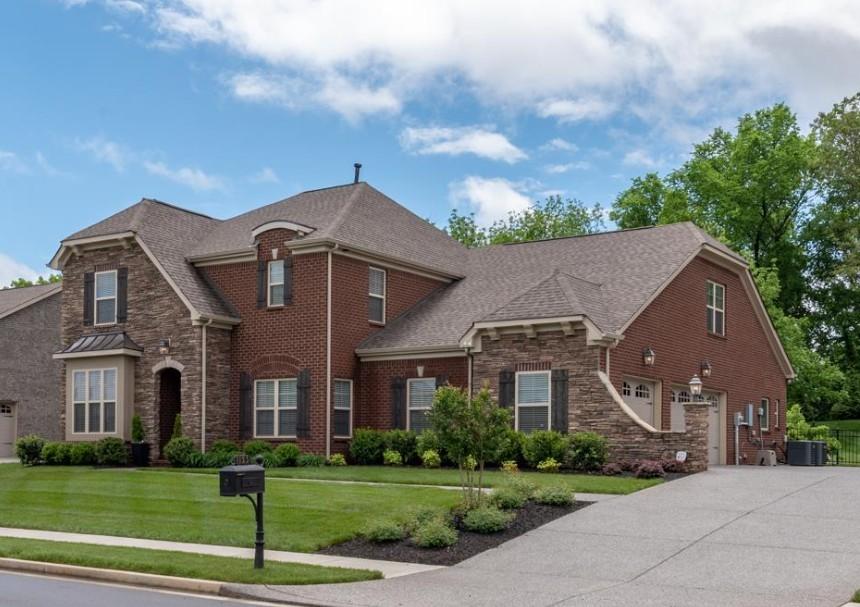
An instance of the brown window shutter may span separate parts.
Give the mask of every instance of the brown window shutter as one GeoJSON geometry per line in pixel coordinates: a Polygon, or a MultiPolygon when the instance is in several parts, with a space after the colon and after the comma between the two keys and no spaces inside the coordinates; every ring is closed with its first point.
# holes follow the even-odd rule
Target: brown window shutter
{"type": "Polygon", "coordinates": [[[392,379],[391,388],[392,418],[392,427],[396,429],[406,429],[406,399],[405,388],[406,382],[403,377],[396,377],[392,379]]]}
{"type": "Polygon", "coordinates": [[[263,260],[258,260],[257,285],[257,309],[267,308],[267,282],[267,262],[263,260]]]}
{"type": "Polygon", "coordinates": [[[94,322],[95,281],[94,276],[95,276],[94,272],[89,272],[84,274],[83,323],[86,326],[92,326],[94,322]]]}
{"type": "Polygon", "coordinates": [[[297,428],[296,432],[298,437],[305,438],[310,436],[310,398],[311,378],[309,369],[305,369],[299,372],[297,383],[297,428]]]}
{"type": "Polygon", "coordinates": [[[564,433],[568,432],[569,427],[568,406],[568,371],[564,369],[554,369],[551,373],[551,389],[552,393],[551,398],[552,401],[551,406],[552,429],[564,433]]]}
{"type": "Polygon", "coordinates": [[[128,282],[128,268],[122,267],[117,270],[117,323],[125,323],[127,320],[127,304],[128,282]]]}
{"type": "Polygon", "coordinates": [[[509,369],[503,369],[499,375],[498,401],[500,408],[512,408],[515,403],[515,373],[509,369]]]}
{"type": "Polygon", "coordinates": [[[240,418],[239,422],[240,430],[240,436],[243,441],[253,437],[253,418],[254,414],[253,397],[253,380],[250,374],[243,371],[240,375],[240,410],[239,408],[240,418]]]}
{"type": "Polygon", "coordinates": [[[284,258],[284,305],[288,305],[292,303],[292,298],[293,276],[292,272],[293,268],[293,259],[291,255],[284,258]]]}

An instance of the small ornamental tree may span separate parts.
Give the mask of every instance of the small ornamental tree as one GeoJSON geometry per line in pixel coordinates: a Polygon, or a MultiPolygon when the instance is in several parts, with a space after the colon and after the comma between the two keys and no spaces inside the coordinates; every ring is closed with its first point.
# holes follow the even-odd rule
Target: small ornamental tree
{"type": "Polygon", "coordinates": [[[143,443],[145,439],[145,432],[143,424],[140,415],[134,415],[132,419],[132,427],[131,434],[133,443],[143,443]]]}
{"type": "Polygon", "coordinates": [[[440,445],[458,467],[466,508],[479,507],[483,498],[483,472],[487,461],[494,461],[505,440],[510,424],[509,411],[500,408],[492,398],[486,386],[472,399],[465,390],[448,385],[437,389],[429,416],[433,429],[438,436],[440,445]]]}
{"type": "Polygon", "coordinates": [[[174,419],[174,424],[171,438],[181,438],[183,435],[182,421],[181,414],[177,414],[174,419]]]}

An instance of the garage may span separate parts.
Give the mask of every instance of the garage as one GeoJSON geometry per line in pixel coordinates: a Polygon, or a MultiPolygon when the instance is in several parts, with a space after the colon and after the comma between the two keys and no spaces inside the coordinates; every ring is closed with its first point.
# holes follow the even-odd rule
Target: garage
{"type": "Polygon", "coordinates": [[[14,456],[14,444],[16,437],[15,404],[7,402],[0,402],[0,458],[9,458],[14,456]]]}
{"type": "Polygon", "coordinates": [[[622,385],[622,396],[626,404],[645,422],[652,425],[654,424],[654,396],[655,390],[654,383],[649,381],[631,378],[625,378],[622,385]]]}

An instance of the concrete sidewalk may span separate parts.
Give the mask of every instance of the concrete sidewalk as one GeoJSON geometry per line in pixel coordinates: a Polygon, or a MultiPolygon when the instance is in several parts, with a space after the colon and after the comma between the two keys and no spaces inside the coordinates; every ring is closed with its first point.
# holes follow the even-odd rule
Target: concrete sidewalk
{"type": "Polygon", "coordinates": [[[604,501],[562,518],[453,567],[391,580],[327,586],[251,588],[231,585],[230,591],[266,599],[333,606],[536,605],[588,606],[825,607],[843,606],[860,584],[860,468],[789,468],[726,467],[674,481],[628,496],[604,501]]]}

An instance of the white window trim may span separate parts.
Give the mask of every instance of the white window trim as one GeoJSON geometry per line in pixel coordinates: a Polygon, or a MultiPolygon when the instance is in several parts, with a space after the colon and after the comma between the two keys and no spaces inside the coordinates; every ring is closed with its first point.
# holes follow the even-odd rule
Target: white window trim
{"type": "MultiPolygon", "coordinates": [[[[725,336],[726,332],[726,299],[725,295],[726,291],[725,285],[709,280],[706,283],[714,286],[714,290],[713,305],[706,300],[706,306],[711,321],[711,325],[716,329],[716,324],[715,320],[717,311],[722,312],[722,331],[718,332],[715,330],[709,332],[709,333],[720,336],[725,336]],[[718,288],[722,290],[722,302],[723,304],[721,308],[716,306],[716,289],[718,288]]],[[[706,292],[706,298],[707,300],[707,290],[706,292]]]]}
{"type": "Polygon", "coordinates": [[[267,272],[267,307],[272,308],[277,308],[284,307],[285,303],[273,304],[271,300],[272,287],[277,286],[285,286],[285,277],[286,265],[283,259],[273,260],[269,261],[266,268],[267,272]],[[271,281],[271,268],[274,263],[279,263],[283,266],[282,275],[283,277],[280,283],[271,281]]]}
{"type": "Polygon", "coordinates": [[[407,394],[406,430],[411,430],[411,411],[428,411],[432,409],[432,403],[430,406],[412,407],[411,402],[411,389],[410,387],[412,383],[420,381],[434,381],[434,391],[435,389],[435,378],[429,378],[426,377],[422,378],[411,378],[407,379],[406,396],[407,394]]]}
{"type": "Polygon", "coordinates": [[[293,439],[297,438],[297,434],[287,435],[282,435],[278,434],[280,412],[284,410],[298,410],[298,402],[295,407],[279,407],[280,382],[295,382],[298,391],[297,378],[274,378],[272,379],[263,379],[255,380],[253,394],[253,432],[254,438],[274,440],[279,439],[293,439]],[[274,382],[274,399],[272,407],[257,407],[257,385],[262,382],[274,382]],[[267,411],[273,410],[273,435],[259,435],[257,432],[257,410],[267,411]]]}
{"type": "Polygon", "coordinates": [[[118,304],[118,271],[114,270],[95,272],[93,283],[93,322],[94,326],[111,326],[117,324],[118,304]],[[98,297],[98,277],[105,274],[114,274],[114,295],[111,297],[98,297]],[[98,322],[98,302],[109,300],[114,300],[114,314],[113,321],[109,322],[98,322]]]}
{"type": "Polygon", "coordinates": [[[552,391],[551,370],[544,371],[524,371],[516,372],[515,377],[515,430],[519,431],[519,411],[520,407],[530,408],[535,407],[547,407],[547,429],[552,431],[552,391]],[[538,375],[540,374],[546,375],[548,382],[548,399],[546,403],[537,403],[519,404],[519,377],[522,375],[538,375]]]}
{"type": "Polygon", "coordinates": [[[84,435],[89,434],[116,435],[117,431],[117,420],[119,409],[119,370],[115,366],[105,368],[91,368],[73,369],[72,374],[72,434],[84,435]],[[92,402],[89,398],[89,380],[91,372],[101,372],[101,389],[100,400],[92,402]],[[104,431],[104,406],[106,402],[112,402],[114,406],[114,430],[109,432],[104,431]],[[105,371],[114,371],[114,380],[115,400],[105,400],[105,388],[104,375],[105,371]],[[100,404],[99,430],[95,431],[90,429],[89,405],[96,402],[100,404]],[[75,400],[75,387],[74,378],[76,373],[84,373],[84,401],[75,400]],[[75,431],[75,408],[76,404],[84,404],[84,431],[75,431]]]}
{"type": "MultiPolygon", "coordinates": [[[[349,433],[346,435],[339,435],[335,434],[333,438],[340,438],[351,439],[353,432],[354,388],[353,380],[349,379],[334,378],[334,386],[339,382],[348,382],[350,390],[349,393],[349,401],[350,405],[348,409],[350,413],[349,420],[349,433]]],[[[338,407],[334,398],[333,399],[333,408],[336,410],[348,410],[342,407],[338,407]]]]}
{"type": "Polygon", "coordinates": [[[369,270],[368,279],[369,279],[370,272],[376,271],[382,273],[383,277],[383,283],[382,295],[370,293],[370,287],[368,286],[369,297],[383,300],[382,301],[382,320],[369,319],[369,322],[379,325],[385,325],[387,309],[387,270],[373,266],[369,266],[369,270]]]}
{"type": "Polygon", "coordinates": [[[762,432],[768,432],[770,429],[770,399],[764,397],[760,399],[760,407],[764,410],[764,414],[762,417],[760,428],[762,432]]]}
{"type": "Polygon", "coordinates": [[[779,430],[779,411],[781,402],[780,399],[776,399],[775,401],[774,414],[774,428],[779,430]]]}

